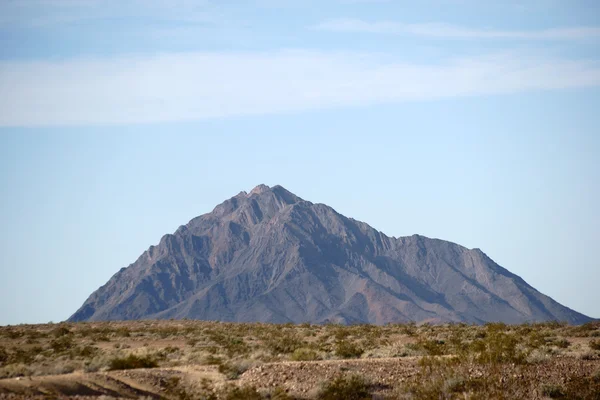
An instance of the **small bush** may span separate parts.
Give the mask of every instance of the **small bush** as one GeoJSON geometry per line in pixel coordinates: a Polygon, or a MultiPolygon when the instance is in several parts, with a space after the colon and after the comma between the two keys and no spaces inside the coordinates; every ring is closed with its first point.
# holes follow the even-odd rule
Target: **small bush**
{"type": "Polygon", "coordinates": [[[593,350],[600,350],[600,341],[592,340],[589,343],[589,347],[593,350]]]}
{"type": "Polygon", "coordinates": [[[71,332],[67,327],[63,326],[60,326],[56,328],[50,333],[56,338],[59,338],[71,334],[71,332]]]}
{"type": "Polygon", "coordinates": [[[158,367],[157,362],[152,358],[148,356],[137,356],[131,353],[129,356],[122,358],[116,358],[110,361],[109,370],[120,370],[133,369],[150,368],[154,368],[158,367]]]}
{"type": "Polygon", "coordinates": [[[311,361],[318,360],[319,358],[318,354],[313,350],[305,348],[299,348],[301,349],[296,349],[290,358],[293,361],[311,361]]]}
{"type": "Polygon", "coordinates": [[[349,358],[359,358],[363,354],[364,350],[353,343],[345,341],[340,341],[336,343],[335,350],[336,355],[344,359],[349,358]]]}
{"type": "Polygon", "coordinates": [[[476,340],[472,343],[472,350],[478,353],[476,361],[483,364],[514,363],[518,364],[522,363],[526,360],[527,354],[516,346],[520,343],[514,334],[508,334],[498,330],[502,324],[488,325],[488,330],[484,338],[476,340]]]}
{"type": "Polygon", "coordinates": [[[98,354],[99,350],[97,347],[86,345],[86,346],[81,347],[77,347],[71,351],[71,356],[74,357],[91,358],[98,354]]]}
{"type": "Polygon", "coordinates": [[[64,335],[50,341],[50,346],[53,351],[57,353],[62,352],[63,352],[72,348],[74,344],[73,341],[72,337],[69,335],[64,335]]]}
{"type": "Polygon", "coordinates": [[[369,392],[369,384],[362,378],[355,375],[347,377],[340,376],[329,382],[325,383],[321,390],[317,395],[317,400],[362,400],[371,399],[371,396],[369,392]]]}
{"type": "Polygon", "coordinates": [[[434,356],[446,354],[446,346],[444,341],[440,340],[424,340],[419,343],[422,348],[426,351],[428,355],[434,356]]]}
{"type": "Polygon", "coordinates": [[[35,356],[42,352],[42,348],[38,346],[28,349],[18,348],[14,349],[13,353],[8,357],[7,364],[10,363],[18,364],[19,363],[26,364],[30,364],[34,361],[35,356]]]}
{"type": "Polygon", "coordinates": [[[286,334],[280,337],[274,336],[268,339],[265,344],[270,350],[274,355],[281,354],[287,354],[292,353],[296,350],[302,347],[303,343],[296,336],[286,334]]]}
{"type": "Polygon", "coordinates": [[[125,327],[120,327],[122,328],[118,328],[115,332],[116,335],[120,337],[130,337],[130,331],[129,329],[125,327]]]}
{"type": "Polygon", "coordinates": [[[4,364],[8,359],[8,354],[5,349],[5,348],[0,346],[0,365],[4,364]]]}
{"type": "Polygon", "coordinates": [[[595,360],[598,358],[594,352],[588,352],[580,355],[580,359],[588,361],[595,360]]]}
{"type": "Polygon", "coordinates": [[[210,354],[204,358],[203,363],[205,365],[218,365],[222,364],[223,360],[222,358],[213,356],[214,355],[210,354]]]}
{"type": "Polygon", "coordinates": [[[553,344],[558,347],[563,349],[567,348],[572,344],[566,339],[563,338],[555,340],[553,344]]]}
{"type": "Polygon", "coordinates": [[[270,394],[270,400],[293,400],[293,396],[292,398],[283,388],[279,387],[276,387],[270,394]]]}
{"type": "Polygon", "coordinates": [[[236,379],[242,374],[250,367],[251,363],[246,360],[241,360],[243,361],[233,362],[221,363],[218,367],[218,371],[223,374],[229,379],[236,379]]]}
{"type": "Polygon", "coordinates": [[[572,399],[591,399],[595,400],[600,399],[600,374],[596,373],[597,374],[590,377],[573,377],[566,385],[564,390],[565,398],[572,399]]]}
{"type": "Polygon", "coordinates": [[[250,387],[247,386],[243,387],[234,387],[226,391],[225,395],[219,397],[225,400],[262,400],[262,397],[255,387],[250,386],[250,387]]]}

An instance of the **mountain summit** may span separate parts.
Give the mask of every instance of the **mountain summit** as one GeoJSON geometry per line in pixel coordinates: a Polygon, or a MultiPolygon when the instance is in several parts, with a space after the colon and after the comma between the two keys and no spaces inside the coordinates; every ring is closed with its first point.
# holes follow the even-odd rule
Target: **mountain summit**
{"type": "Polygon", "coordinates": [[[453,322],[482,323],[492,321],[515,323],[555,320],[578,324],[592,320],[566,307],[537,291],[522,279],[498,265],[479,249],[469,249],[450,242],[415,235],[396,239],[387,236],[366,224],[341,215],[330,207],[304,200],[280,186],[259,185],[248,193],[242,192],[219,205],[210,213],[195,218],[172,234],[165,235],[157,246],[152,246],[132,264],[116,273],[107,283],[92,294],[69,321],[83,321],[185,318],[206,320],[311,323],[334,322],[338,323],[453,322]]]}

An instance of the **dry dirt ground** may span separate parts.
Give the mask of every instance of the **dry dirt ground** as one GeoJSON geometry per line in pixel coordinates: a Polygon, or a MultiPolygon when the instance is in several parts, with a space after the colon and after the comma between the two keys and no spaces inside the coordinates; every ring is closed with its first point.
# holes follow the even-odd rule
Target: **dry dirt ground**
{"type": "Polygon", "coordinates": [[[187,321],[141,321],[143,322],[28,325],[0,328],[0,399],[47,398],[81,398],[216,399],[354,399],[373,398],[380,399],[527,398],[600,399],[600,324],[575,327],[558,324],[546,324],[511,326],[492,324],[485,326],[449,325],[432,326],[400,325],[377,327],[372,326],[233,324],[187,321]],[[359,382],[350,383],[350,377],[360,377],[359,382]],[[359,393],[358,397],[351,397],[350,393],[359,393]]]}

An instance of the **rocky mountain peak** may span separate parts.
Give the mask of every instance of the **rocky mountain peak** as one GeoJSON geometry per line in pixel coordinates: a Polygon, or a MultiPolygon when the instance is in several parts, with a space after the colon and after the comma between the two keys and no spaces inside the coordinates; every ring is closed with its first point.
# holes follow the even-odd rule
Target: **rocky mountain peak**
{"type": "Polygon", "coordinates": [[[478,249],[469,250],[454,243],[418,235],[396,238],[386,236],[365,223],[344,217],[328,206],[305,201],[281,186],[258,185],[248,193],[242,192],[218,205],[213,211],[193,219],[174,234],[164,236],[158,246],[153,246],[128,267],[119,271],[104,285],[94,292],[72,317],[71,321],[185,318],[228,321],[373,323],[380,324],[411,321],[480,323],[494,321],[513,323],[556,320],[578,323],[588,322],[589,318],[565,307],[537,291],[520,278],[500,266],[478,249]]]}
{"type": "Polygon", "coordinates": [[[257,194],[261,194],[270,191],[271,189],[270,187],[264,184],[259,184],[250,191],[249,195],[257,194]]]}

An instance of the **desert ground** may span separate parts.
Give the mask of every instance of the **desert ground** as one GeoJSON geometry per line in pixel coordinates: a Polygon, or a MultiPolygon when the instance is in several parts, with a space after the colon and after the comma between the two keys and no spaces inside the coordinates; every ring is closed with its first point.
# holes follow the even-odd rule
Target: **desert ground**
{"type": "Polygon", "coordinates": [[[0,399],[49,398],[109,399],[114,398],[181,399],[456,399],[538,399],[551,398],[574,399],[600,399],[600,323],[595,322],[580,326],[552,323],[519,325],[489,324],[481,326],[460,324],[430,325],[403,324],[382,326],[362,325],[345,326],[339,325],[228,323],[181,320],[42,324],[0,327],[0,399]]]}

